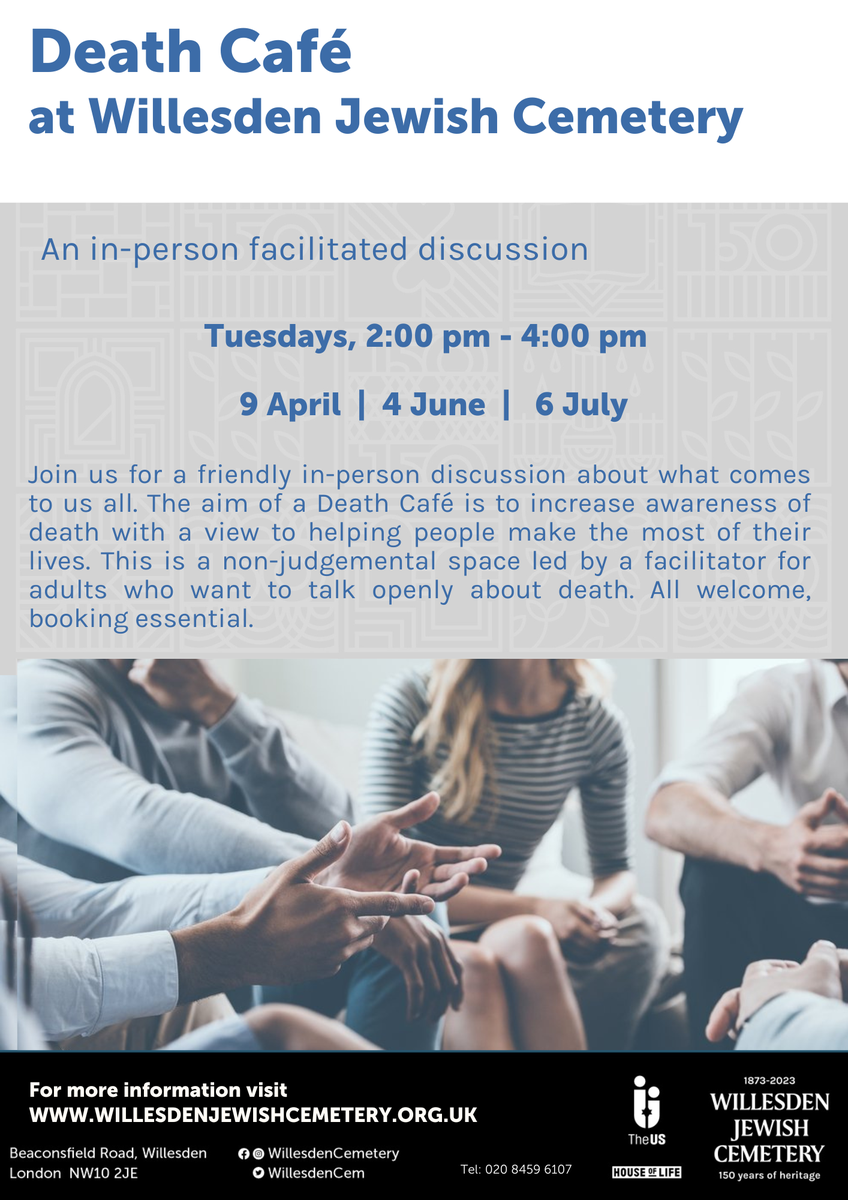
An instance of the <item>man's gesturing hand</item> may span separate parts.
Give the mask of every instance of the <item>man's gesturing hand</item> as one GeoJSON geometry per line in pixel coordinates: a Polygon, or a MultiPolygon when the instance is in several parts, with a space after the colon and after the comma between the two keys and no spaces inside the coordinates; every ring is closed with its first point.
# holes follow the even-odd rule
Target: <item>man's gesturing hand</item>
{"type": "Polygon", "coordinates": [[[769,830],[764,852],[764,867],[796,893],[839,901],[848,900],[848,803],[835,789],[828,789],[820,798],[803,806],[787,826],[775,826],[769,830]],[[825,824],[825,819],[834,817],[838,819],[836,824],[825,824]]]}
{"type": "Polygon", "coordinates": [[[707,1039],[718,1042],[744,1024],[763,1004],[786,991],[795,990],[811,992],[832,999],[843,999],[843,994],[840,973],[840,956],[835,946],[826,940],[814,943],[802,964],[781,960],[762,960],[750,964],[745,973],[741,987],[732,989],[723,995],[712,1011],[706,1030],[707,1039]]]}
{"type": "Polygon", "coordinates": [[[422,895],[377,891],[354,891],[318,885],[315,878],[349,849],[352,828],[345,822],[341,822],[305,855],[275,868],[228,914],[172,934],[177,948],[181,1002],[244,984],[285,985],[329,977],[352,955],[369,947],[390,917],[429,914],[434,908],[433,900],[422,895]]]}
{"type": "Polygon", "coordinates": [[[209,728],[225,715],[236,699],[236,693],[203,660],[181,659],[136,659],[128,674],[129,680],[141,688],[165,711],[209,728]]]}
{"type": "Polygon", "coordinates": [[[379,815],[354,827],[349,848],[343,859],[336,862],[318,877],[319,883],[358,890],[407,890],[410,872],[418,871],[417,891],[436,900],[445,900],[459,892],[469,882],[469,876],[485,871],[489,860],[498,857],[502,851],[498,845],[488,844],[471,847],[445,847],[405,837],[401,831],[425,822],[434,814],[440,803],[438,795],[432,792],[402,807],[379,815]]]}

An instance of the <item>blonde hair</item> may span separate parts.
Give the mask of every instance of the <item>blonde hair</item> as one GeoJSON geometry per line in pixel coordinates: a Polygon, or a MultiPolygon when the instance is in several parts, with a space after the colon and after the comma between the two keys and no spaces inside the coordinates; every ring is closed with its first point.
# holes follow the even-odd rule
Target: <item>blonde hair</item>
{"type": "MultiPolygon", "coordinates": [[[[431,786],[442,797],[442,810],[445,816],[463,822],[470,820],[480,801],[486,782],[492,787],[494,783],[492,757],[495,731],[490,720],[487,703],[492,660],[458,659],[442,659],[434,662],[428,683],[428,711],[413,733],[413,746],[435,768],[439,750],[446,750],[446,756],[433,775],[431,786]]],[[[553,676],[569,685],[570,691],[582,694],[606,692],[608,682],[602,671],[588,659],[564,660],[550,659],[549,664],[553,676]]]]}

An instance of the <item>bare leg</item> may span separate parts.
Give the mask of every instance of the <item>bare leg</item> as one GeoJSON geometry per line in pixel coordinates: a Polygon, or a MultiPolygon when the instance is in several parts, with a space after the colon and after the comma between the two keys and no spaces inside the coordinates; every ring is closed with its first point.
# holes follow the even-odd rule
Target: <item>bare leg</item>
{"type": "Polygon", "coordinates": [[[494,923],[481,937],[479,945],[495,954],[503,972],[512,1016],[512,1026],[517,1049],[531,1051],[573,1051],[586,1049],[586,1040],[581,1016],[555,934],[549,922],[535,916],[517,916],[494,923]]]}
{"type": "Polygon", "coordinates": [[[512,1051],[516,1048],[511,1035],[509,1009],[502,975],[496,957],[483,946],[454,940],[451,945],[463,967],[464,1000],[458,1013],[449,1009],[446,1019],[443,1050],[487,1050],[512,1051]]]}
{"type": "Polygon", "coordinates": [[[274,1051],[351,1051],[376,1050],[374,1046],[339,1022],[303,1008],[280,1004],[260,1005],[245,1014],[244,1019],[251,1028],[264,1049],[274,1051]]]}

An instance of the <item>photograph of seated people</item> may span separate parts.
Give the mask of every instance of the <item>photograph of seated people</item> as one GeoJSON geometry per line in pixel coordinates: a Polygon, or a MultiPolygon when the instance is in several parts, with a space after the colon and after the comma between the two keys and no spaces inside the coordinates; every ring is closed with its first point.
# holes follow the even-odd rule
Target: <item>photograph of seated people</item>
{"type": "MultiPolygon", "coordinates": [[[[100,884],[82,881],[19,856],[14,844],[0,838],[0,878],[3,889],[7,977],[16,924],[22,970],[17,991],[24,1019],[22,1049],[42,1048],[40,1041],[55,1043],[63,1050],[362,1050],[375,1048],[340,1023],[291,1006],[263,1004],[238,1017],[222,992],[243,985],[283,984],[329,977],[354,955],[366,951],[391,917],[431,913],[435,901],[422,895],[388,892],[366,893],[316,885],[315,878],[343,856],[351,844],[351,827],[342,821],[307,853],[275,869],[208,875],[137,876],[100,884]],[[31,1017],[39,1034],[33,1040],[31,1017]]],[[[1,1049],[18,1048],[18,1039],[4,1019],[1,1049]]],[[[414,887],[418,876],[412,872],[407,883],[414,887]]],[[[3,1007],[11,1007],[7,986],[3,1007]]]]}
{"type": "Polygon", "coordinates": [[[693,1049],[732,1049],[729,1039],[703,1036],[711,1013],[721,996],[737,987],[750,963],[762,960],[802,962],[813,942],[824,940],[848,947],[848,699],[848,660],[805,660],[757,672],[742,682],[735,698],[692,747],[665,767],[656,783],[646,818],[647,836],[686,856],[679,892],[685,909],[683,952],[684,980],[693,1049]],[[736,809],[734,797],[761,775],[769,780],[765,818],[756,820],[736,809]]]}
{"type": "Polygon", "coordinates": [[[511,659],[435,661],[429,670],[407,672],[385,684],[373,701],[363,748],[359,802],[367,815],[396,811],[423,787],[439,790],[443,804],[426,825],[410,831],[442,846],[485,834],[501,846],[502,856],[490,863],[488,872],[448,903],[454,953],[465,966],[488,960],[498,962],[506,982],[506,1006],[467,1004],[448,1014],[444,1043],[478,1049],[565,1050],[585,1042],[590,1050],[627,1050],[664,972],[668,953],[666,922],[655,904],[638,896],[632,862],[633,749],[624,716],[605,698],[606,679],[588,660],[511,659]],[[578,789],[592,875],[591,893],[587,898],[535,896],[516,890],[535,851],[574,789],[578,789]]]}
{"type": "Polygon", "coordinates": [[[18,770],[0,760],[0,836],[18,844],[21,893],[35,917],[34,1004],[49,1043],[72,1050],[199,1041],[256,1040],[252,1024],[265,1021],[277,1048],[373,1047],[397,1051],[729,1050],[813,1028],[800,1014],[828,1005],[815,1045],[841,1048],[842,1006],[835,995],[791,983],[809,978],[808,951],[819,941],[848,948],[848,663],[838,660],[696,660],[641,658],[609,663],[583,659],[40,660],[21,663],[16,700],[0,703],[0,749],[18,736],[18,770]],[[289,930],[258,975],[249,953],[218,954],[234,921],[245,921],[263,943],[250,914],[289,930]],[[62,1008],[63,961],[85,964],[100,941],[116,976],[90,975],[76,1007],[62,1008]],[[344,832],[344,851],[317,871],[308,887],[290,879],[334,830],[344,832]],[[147,953],[167,956],[170,969],[144,972],[166,990],[149,995],[133,966],[147,953]],[[760,1005],[755,1023],[745,996],[760,996],[764,979],[794,996],[760,1005]],[[105,1027],[89,1015],[105,987],[114,998],[105,1027]],[[744,1017],[710,1017],[740,1002],[744,1017]],[[256,895],[266,897],[259,911],[244,907],[256,895]]]}
{"type": "Polygon", "coordinates": [[[832,942],[821,940],[813,944],[802,963],[764,959],[749,966],[739,987],[730,990],[721,997],[711,1014],[706,1033],[711,1041],[720,1042],[729,1037],[735,1040],[737,1050],[848,1051],[848,950],[839,950],[832,942]]]}
{"type": "MultiPolygon", "coordinates": [[[[24,856],[76,879],[100,883],[138,875],[217,873],[272,867],[308,853],[328,829],[353,817],[349,793],[299,749],[273,714],[233,690],[207,664],[197,660],[46,660],[21,663],[17,688],[18,771],[6,770],[2,782],[9,804],[3,803],[0,830],[24,856]]],[[[373,946],[345,962],[333,977],[315,986],[315,1007],[334,1017],[344,1008],[347,1026],[381,1048],[431,1051],[441,1044],[441,1017],[449,1004],[460,1004],[462,972],[437,921],[399,915],[394,922],[411,926],[407,933],[387,926],[375,936],[373,946]],[[422,1019],[409,1019],[408,980],[424,973],[429,987],[422,1019]]],[[[343,854],[320,871],[315,884],[358,892],[402,892],[412,886],[429,899],[443,901],[457,892],[500,853],[495,844],[438,846],[403,836],[405,826],[426,824],[440,800],[428,793],[402,811],[354,824],[343,854]]],[[[2,720],[15,721],[14,708],[3,705],[2,720]]]]}

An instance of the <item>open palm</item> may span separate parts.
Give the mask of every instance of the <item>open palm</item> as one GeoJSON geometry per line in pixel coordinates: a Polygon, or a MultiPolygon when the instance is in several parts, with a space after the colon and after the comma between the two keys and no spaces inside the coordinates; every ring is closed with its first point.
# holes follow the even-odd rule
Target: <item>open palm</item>
{"type": "Polygon", "coordinates": [[[432,792],[400,808],[387,812],[354,826],[349,847],[340,859],[327,868],[318,879],[321,884],[361,891],[414,891],[440,901],[448,899],[458,893],[468,882],[470,876],[485,871],[489,860],[500,856],[501,848],[493,843],[470,847],[446,847],[406,837],[402,831],[426,821],[436,812],[440,802],[438,795],[432,792]]]}

